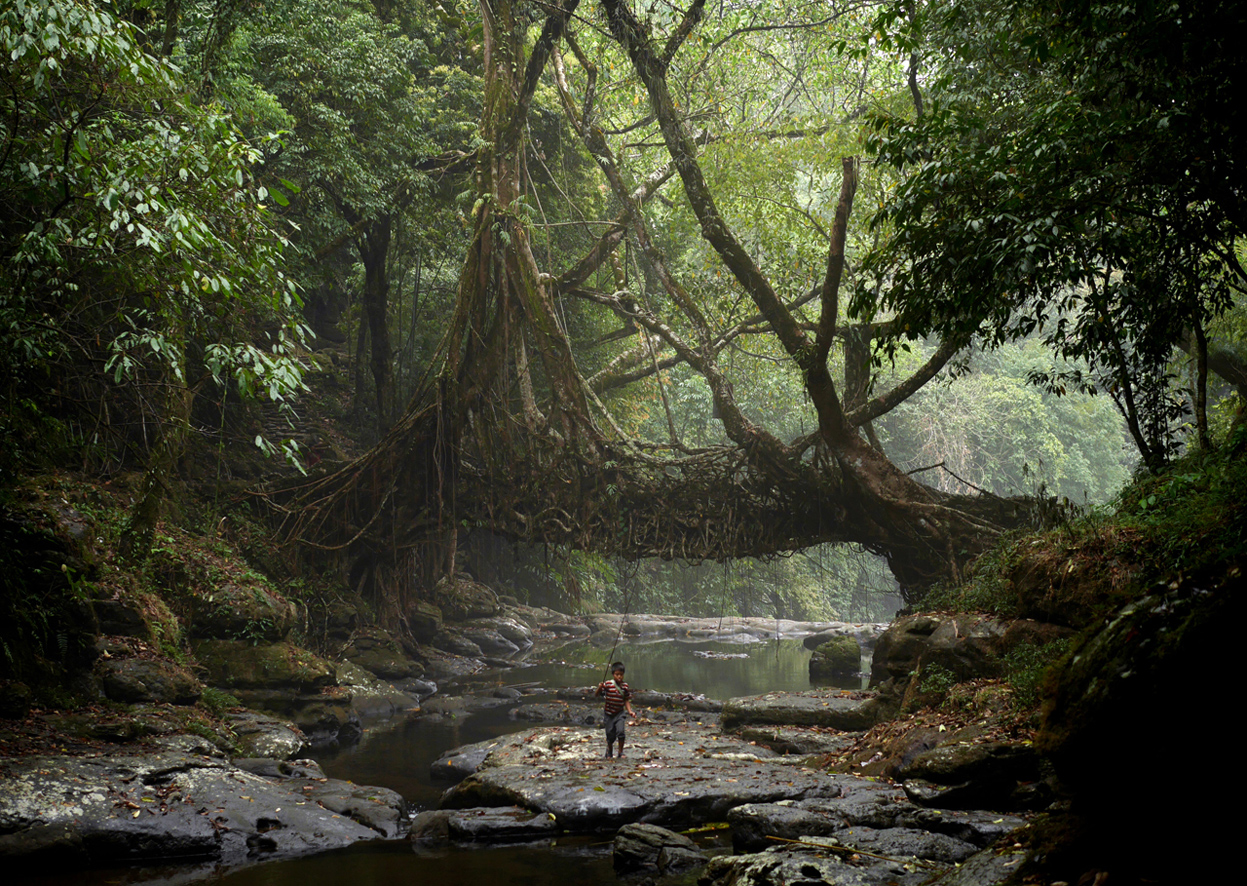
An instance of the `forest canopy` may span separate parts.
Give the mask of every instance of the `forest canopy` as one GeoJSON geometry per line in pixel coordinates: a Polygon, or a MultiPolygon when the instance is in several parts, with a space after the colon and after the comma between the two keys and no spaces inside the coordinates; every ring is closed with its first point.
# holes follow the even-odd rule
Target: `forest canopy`
{"type": "Polygon", "coordinates": [[[421,594],[479,550],[474,533],[539,544],[579,557],[733,559],[839,544],[884,555],[906,594],[952,577],[1005,530],[1044,518],[1047,496],[1105,500],[1138,459],[1155,470],[1183,446],[1213,447],[1241,401],[1242,187],[1239,106],[1243,13],[1237,4],[964,1],[954,4],[710,0],[246,3],[17,1],[0,13],[0,187],[10,211],[0,225],[0,332],[7,375],[5,441],[17,458],[34,425],[55,423],[75,459],[141,467],[146,477],[126,546],[141,558],[179,462],[198,437],[253,439],[314,476],[265,499],[308,556],[336,558],[390,603],[421,594]],[[343,461],[290,410],[306,379],[345,352],[352,376],[352,419],[371,450],[343,461]],[[247,399],[283,404],[286,418],[257,427],[247,399]]]}

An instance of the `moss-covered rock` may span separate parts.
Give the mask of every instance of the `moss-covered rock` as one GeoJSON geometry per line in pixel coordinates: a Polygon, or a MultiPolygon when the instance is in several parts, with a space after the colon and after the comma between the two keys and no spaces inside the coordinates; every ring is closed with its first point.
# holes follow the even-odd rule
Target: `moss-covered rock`
{"type": "Polygon", "coordinates": [[[1070,628],[1026,619],[1002,619],[975,613],[921,614],[897,619],[879,639],[873,657],[871,684],[877,685],[892,679],[902,686],[913,674],[934,668],[949,673],[955,682],[1000,677],[1004,670],[1003,658],[1013,649],[1028,644],[1038,647],[1074,633],[1070,628]]]}
{"type": "Polygon", "coordinates": [[[411,636],[419,643],[428,643],[443,629],[443,614],[441,608],[431,603],[423,601],[417,601],[407,608],[406,616],[411,636]]]}
{"type": "Polygon", "coordinates": [[[440,608],[444,617],[451,621],[462,621],[478,618],[486,618],[501,614],[502,608],[497,596],[493,590],[462,573],[450,578],[443,578],[434,589],[434,601],[440,608]]]}
{"type": "Polygon", "coordinates": [[[97,666],[105,694],[112,700],[124,703],[163,703],[183,705],[195,704],[203,691],[200,682],[185,669],[171,662],[154,659],[129,658],[103,661],[97,666]]]}
{"type": "Polygon", "coordinates": [[[852,635],[840,635],[827,640],[815,649],[809,664],[810,675],[812,679],[822,679],[842,677],[850,677],[857,674],[861,668],[861,650],[857,640],[852,635]]]}
{"type": "Polygon", "coordinates": [[[341,657],[387,680],[400,680],[422,676],[424,670],[423,666],[406,655],[395,638],[383,629],[370,627],[357,630],[344,650],[341,657]]]}
{"type": "Polygon", "coordinates": [[[297,610],[293,605],[271,588],[260,582],[230,582],[215,585],[198,593],[190,620],[190,634],[196,638],[206,638],[268,642],[280,641],[288,637],[296,622],[297,610]]]}
{"type": "Polygon", "coordinates": [[[236,640],[202,639],[192,642],[195,655],[207,674],[207,681],[210,685],[231,690],[287,690],[297,692],[315,692],[337,683],[333,664],[307,650],[287,642],[254,644],[236,640]]]}

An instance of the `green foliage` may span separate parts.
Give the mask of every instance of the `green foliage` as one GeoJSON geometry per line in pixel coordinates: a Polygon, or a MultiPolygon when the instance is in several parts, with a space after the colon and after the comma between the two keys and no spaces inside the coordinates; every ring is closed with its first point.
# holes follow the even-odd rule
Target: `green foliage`
{"type": "Polygon", "coordinates": [[[1142,477],[1123,492],[1119,504],[1119,518],[1124,526],[1140,533],[1139,548],[1147,554],[1148,573],[1165,580],[1174,573],[1191,573],[1220,562],[1233,561],[1247,555],[1247,462],[1242,453],[1247,442],[1247,427],[1240,426],[1226,449],[1210,453],[1191,452],[1154,476],[1142,477]]]}
{"type": "Polygon", "coordinates": [[[1013,689],[1013,701],[1015,708],[1025,711],[1039,705],[1044,679],[1047,673],[1068,651],[1071,644],[1069,639],[1063,638],[1040,645],[1028,643],[1018,645],[1003,657],[1005,675],[1013,689]]]}
{"type": "Polygon", "coordinates": [[[923,665],[918,675],[920,692],[946,694],[958,681],[955,673],[943,666],[936,663],[923,665]]]}
{"type": "Polygon", "coordinates": [[[1247,221],[1242,191],[1223,184],[1241,177],[1241,106],[1231,84],[1242,82],[1244,62],[1235,37],[1245,26],[1241,4],[1209,1],[1191,9],[1169,4],[1091,2],[1073,10],[1042,0],[977,0],[971,3],[927,4],[911,17],[912,4],[893,4],[880,22],[904,50],[918,52],[932,71],[929,112],[919,120],[893,114],[875,118],[871,145],[881,162],[906,174],[876,215],[875,227],[888,238],[866,261],[867,276],[854,301],[857,312],[894,311],[899,335],[981,336],[992,345],[1038,333],[1060,358],[1085,360],[1087,365],[1037,372],[1036,379],[1053,391],[1098,390],[1109,392],[1128,419],[1133,438],[1152,469],[1175,450],[1170,428],[1187,407],[1167,376],[1171,348],[1186,329],[1226,310],[1233,290],[1247,282],[1231,248],[1247,221]]]}
{"type": "MultiPolygon", "coordinates": [[[[114,387],[162,385],[183,389],[197,386],[202,370],[222,384],[232,380],[243,394],[265,393],[282,401],[301,388],[299,299],[282,269],[284,241],[265,205],[269,192],[252,174],[262,150],[242,136],[220,107],[196,107],[184,96],[179,70],[144,51],[140,34],[99,5],[83,0],[18,1],[0,10],[2,153],[0,157],[0,199],[13,209],[0,224],[0,361],[12,379],[66,373],[69,359],[95,361],[87,384],[106,379],[114,387]]],[[[151,395],[135,391],[132,396],[146,402],[151,395]]]]}
{"type": "MultiPolygon", "coordinates": [[[[1019,344],[1009,343],[990,353],[976,353],[955,377],[929,384],[876,424],[892,461],[909,470],[936,468],[923,473],[924,482],[949,491],[967,492],[976,487],[1002,496],[1034,493],[1053,494],[1078,503],[1106,503],[1130,477],[1129,439],[1121,418],[1107,398],[1074,393],[1061,397],[1026,383],[1029,374],[1049,362],[1037,341],[1019,344]]],[[[898,361],[905,368],[924,358],[925,348],[917,348],[915,354],[898,361]]]]}
{"type": "MultiPolygon", "coordinates": [[[[200,704],[214,716],[221,717],[228,713],[230,709],[242,706],[242,702],[235,696],[221,689],[205,686],[200,697],[200,704]]],[[[215,741],[215,734],[203,735],[203,733],[196,733],[215,741]]]]}
{"type": "Polygon", "coordinates": [[[1012,567],[1020,553],[1023,536],[1014,533],[1005,536],[976,560],[970,573],[962,583],[935,584],[918,602],[917,607],[925,611],[985,612],[1004,617],[1015,616],[1018,610],[1017,600],[1010,578],[1012,567]]]}

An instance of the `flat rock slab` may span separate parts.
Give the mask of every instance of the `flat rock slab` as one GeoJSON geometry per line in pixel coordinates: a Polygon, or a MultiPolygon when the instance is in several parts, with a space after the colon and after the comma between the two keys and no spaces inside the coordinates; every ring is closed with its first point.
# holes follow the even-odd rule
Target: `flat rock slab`
{"type": "Polygon", "coordinates": [[[406,806],[395,792],[323,778],[267,779],[214,758],[162,750],[154,753],[84,757],[52,756],[7,759],[0,768],[0,856],[33,856],[59,867],[87,864],[210,859],[232,865],[272,858],[300,855],[346,846],[360,840],[398,836],[406,806]]]}
{"type": "Polygon", "coordinates": [[[1022,862],[1022,854],[1014,852],[997,853],[990,849],[981,851],[955,868],[860,856],[846,858],[838,853],[809,846],[786,845],[757,853],[713,858],[698,879],[699,886],[751,886],[758,883],[773,886],[914,886],[929,884],[938,874],[940,886],[997,886],[1016,873],[1016,866],[1022,862]]]}
{"type": "Polygon", "coordinates": [[[479,807],[453,810],[432,810],[419,813],[411,824],[411,842],[427,847],[442,845],[451,842],[493,842],[530,841],[557,836],[561,830],[557,821],[547,814],[534,812],[518,807],[479,807]]]}
{"type": "Polygon", "coordinates": [[[821,755],[836,753],[850,746],[858,737],[860,733],[840,731],[826,727],[772,726],[744,726],[736,729],[735,733],[743,739],[768,747],[780,754],[821,755]]]}
{"type": "Polygon", "coordinates": [[[723,728],[729,730],[751,725],[812,726],[828,727],[845,731],[864,731],[875,724],[877,705],[871,696],[864,696],[860,693],[837,690],[812,690],[804,692],[778,693],[730,699],[724,704],[721,715],[723,728]]]}
{"type": "Polygon", "coordinates": [[[603,759],[603,738],[598,730],[549,727],[518,733],[488,752],[479,770],[443,795],[441,807],[449,809],[483,806],[517,806],[552,815],[564,831],[579,832],[612,829],[634,821],[680,829],[711,821],[721,821],[735,805],[838,795],[836,778],[791,764],[768,749],[699,727],[670,727],[660,724],[634,724],[628,728],[627,758],[603,759]]]}
{"type": "Polygon", "coordinates": [[[732,825],[733,845],[739,851],[757,851],[774,844],[775,837],[784,840],[811,839],[829,841],[886,855],[913,856],[948,864],[960,862],[1026,823],[1024,818],[985,811],[938,811],[915,806],[895,785],[845,775],[833,776],[841,792],[836,798],[742,805],[728,812],[727,820],[732,825]]]}

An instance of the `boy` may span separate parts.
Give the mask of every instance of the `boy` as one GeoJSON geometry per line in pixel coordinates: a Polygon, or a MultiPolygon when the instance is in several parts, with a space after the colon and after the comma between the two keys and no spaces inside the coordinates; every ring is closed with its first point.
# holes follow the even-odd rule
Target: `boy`
{"type": "Polygon", "coordinates": [[[604,708],[604,723],[606,735],[606,747],[605,758],[611,758],[614,741],[618,740],[618,757],[624,758],[625,728],[625,712],[627,717],[634,717],[630,701],[631,693],[627,683],[623,681],[625,670],[623,662],[616,662],[611,665],[613,679],[599,683],[596,695],[605,699],[604,708]]]}

